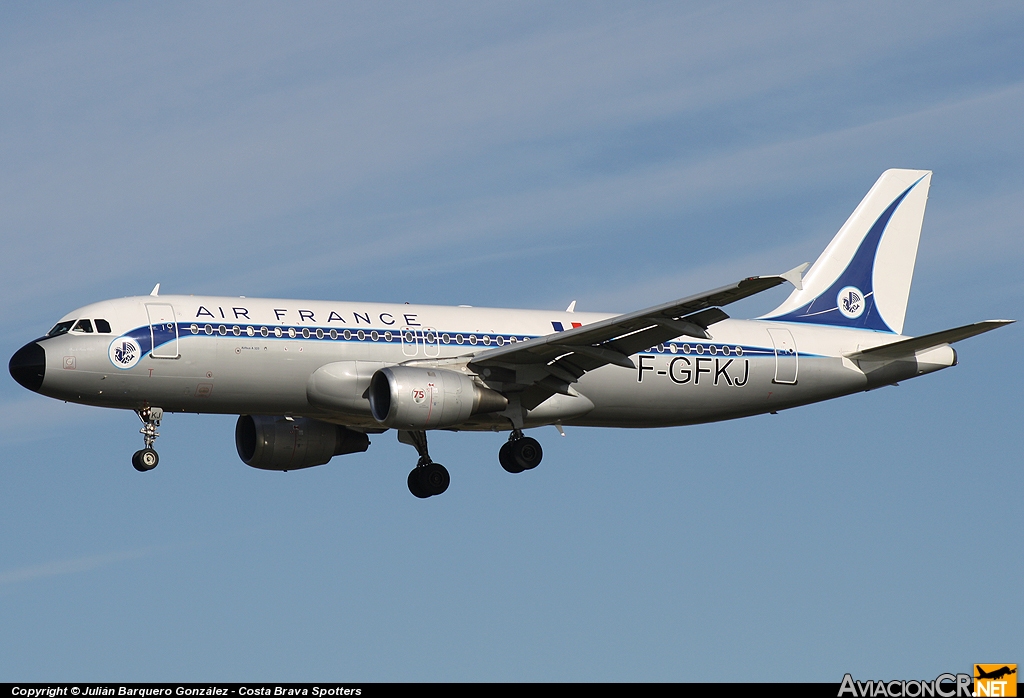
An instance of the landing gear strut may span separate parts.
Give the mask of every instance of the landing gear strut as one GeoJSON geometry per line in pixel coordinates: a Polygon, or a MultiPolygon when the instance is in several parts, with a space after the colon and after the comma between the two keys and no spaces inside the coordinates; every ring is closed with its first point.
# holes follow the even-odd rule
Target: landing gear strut
{"type": "Polygon", "coordinates": [[[499,450],[499,462],[506,471],[512,473],[518,473],[535,468],[542,461],[543,451],[539,442],[531,437],[525,437],[521,429],[516,428],[511,431],[509,439],[499,450]]]}
{"type": "Polygon", "coordinates": [[[407,481],[410,492],[415,496],[423,499],[444,493],[450,484],[450,476],[447,470],[442,464],[432,462],[428,452],[426,432],[422,431],[405,431],[399,430],[398,435],[399,441],[415,447],[419,455],[419,459],[416,466],[409,474],[407,481]]]}
{"type": "Polygon", "coordinates": [[[145,448],[134,453],[132,459],[133,467],[140,472],[145,472],[153,469],[158,465],[159,457],[157,453],[152,447],[159,434],[156,429],[160,424],[163,414],[163,409],[148,406],[136,411],[144,426],[140,431],[144,436],[145,448]]]}

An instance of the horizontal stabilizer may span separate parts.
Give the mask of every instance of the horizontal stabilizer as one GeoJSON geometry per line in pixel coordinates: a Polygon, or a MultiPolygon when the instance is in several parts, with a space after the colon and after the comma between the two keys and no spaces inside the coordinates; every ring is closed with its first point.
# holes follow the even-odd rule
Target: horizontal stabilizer
{"type": "Polygon", "coordinates": [[[868,359],[894,359],[913,355],[917,352],[952,343],[990,331],[1014,322],[1013,320],[989,320],[904,340],[849,354],[845,357],[853,360],[868,359]]]}

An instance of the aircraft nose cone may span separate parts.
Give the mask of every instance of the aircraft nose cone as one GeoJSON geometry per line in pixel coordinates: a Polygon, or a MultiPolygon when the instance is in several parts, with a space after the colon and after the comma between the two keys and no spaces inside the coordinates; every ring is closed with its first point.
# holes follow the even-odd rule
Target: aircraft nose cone
{"type": "Polygon", "coordinates": [[[45,372],[45,350],[36,342],[31,342],[20,349],[13,355],[9,363],[9,370],[11,375],[19,384],[28,389],[37,392],[42,385],[45,372]]]}

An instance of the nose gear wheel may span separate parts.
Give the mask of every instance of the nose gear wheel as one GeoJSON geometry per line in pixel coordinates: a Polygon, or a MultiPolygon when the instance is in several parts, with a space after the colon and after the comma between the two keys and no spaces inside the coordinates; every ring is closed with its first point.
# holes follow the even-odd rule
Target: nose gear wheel
{"type": "Polygon", "coordinates": [[[151,470],[156,467],[159,461],[159,457],[156,451],[150,448],[145,448],[134,453],[132,459],[132,464],[135,469],[140,472],[145,472],[151,470]]]}

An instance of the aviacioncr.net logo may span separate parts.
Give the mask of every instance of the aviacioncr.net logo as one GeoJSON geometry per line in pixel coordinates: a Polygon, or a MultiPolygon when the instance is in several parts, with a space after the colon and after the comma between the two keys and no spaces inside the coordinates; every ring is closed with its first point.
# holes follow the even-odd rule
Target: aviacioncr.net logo
{"type": "Polygon", "coordinates": [[[1017,664],[974,664],[974,671],[975,689],[973,695],[977,698],[988,698],[992,697],[1011,698],[1017,696],[1017,664]]]}
{"type": "Polygon", "coordinates": [[[108,350],[108,355],[111,362],[114,366],[120,369],[129,369],[136,365],[141,358],[142,354],[141,346],[131,337],[123,336],[114,340],[111,344],[108,350]]]}
{"type": "Polygon", "coordinates": [[[848,672],[843,678],[837,698],[848,696],[855,698],[933,698],[972,698],[971,686],[972,678],[970,674],[961,673],[957,674],[947,673],[942,674],[932,681],[916,680],[899,680],[883,681],[879,680],[857,681],[848,672]]]}

